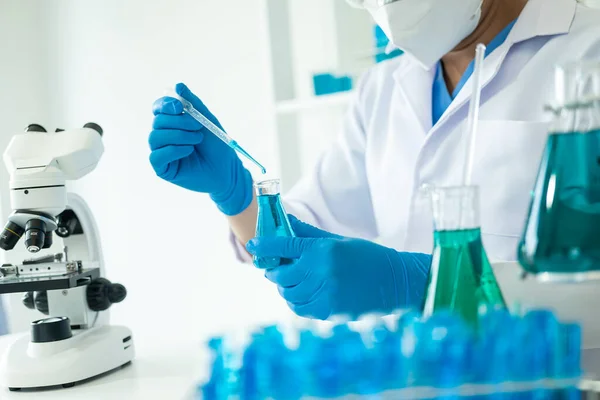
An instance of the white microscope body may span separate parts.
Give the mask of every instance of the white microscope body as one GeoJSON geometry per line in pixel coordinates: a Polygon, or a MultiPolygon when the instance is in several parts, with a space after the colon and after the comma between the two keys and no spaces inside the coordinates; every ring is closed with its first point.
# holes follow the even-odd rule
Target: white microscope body
{"type": "Polygon", "coordinates": [[[30,125],[26,131],[13,137],[4,155],[4,160],[10,174],[10,195],[12,212],[0,237],[0,248],[11,251],[24,235],[24,245],[30,253],[37,253],[52,246],[54,234],[62,238],[64,245],[63,252],[23,261],[22,265],[3,264],[0,268],[0,293],[25,293],[23,300],[24,307],[37,310],[48,317],[32,322],[30,333],[23,334],[12,343],[0,362],[0,385],[13,390],[61,385],[67,387],[126,365],[134,358],[135,351],[131,332],[126,326],[109,326],[109,306],[126,298],[125,286],[112,283],[104,278],[104,265],[99,235],[92,213],[82,198],[66,190],[65,181],[79,179],[94,170],[103,153],[102,130],[98,125],[89,123],[80,129],[48,133],[40,125],[30,125]]]}

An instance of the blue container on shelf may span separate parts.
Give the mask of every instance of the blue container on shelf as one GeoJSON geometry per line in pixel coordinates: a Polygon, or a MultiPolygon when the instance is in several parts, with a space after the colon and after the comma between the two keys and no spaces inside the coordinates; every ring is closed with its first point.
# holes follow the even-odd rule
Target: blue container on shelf
{"type": "Polygon", "coordinates": [[[376,51],[375,58],[375,62],[378,63],[397,57],[403,54],[402,50],[396,49],[388,54],[386,54],[386,49],[389,43],[389,40],[381,28],[377,25],[375,25],[374,30],[375,45],[376,51]]]}
{"type": "Polygon", "coordinates": [[[316,96],[319,96],[348,91],[352,90],[353,84],[352,77],[348,76],[336,76],[330,73],[322,73],[313,75],[313,80],[314,92],[316,96]]]}
{"type": "Polygon", "coordinates": [[[333,75],[328,73],[321,74],[317,74],[313,75],[313,82],[314,92],[316,96],[325,95],[331,93],[331,89],[333,85],[334,79],[335,79],[333,75]]]}

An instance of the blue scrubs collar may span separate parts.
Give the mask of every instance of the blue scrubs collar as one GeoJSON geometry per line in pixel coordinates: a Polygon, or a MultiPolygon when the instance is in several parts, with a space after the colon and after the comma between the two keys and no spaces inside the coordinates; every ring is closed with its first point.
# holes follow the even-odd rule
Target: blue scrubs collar
{"type": "MultiPolygon", "coordinates": [[[[472,75],[474,68],[474,61],[471,62],[451,95],[445,81],[441,60],[437,66],[432,91],[432,124],[435,125],[449,107],[460,91],[472,75]]],[[[506,40],[517,20],[514,20],[499,33],[489,44],[486,49],[486,57],[503,44],[506,40]]]]}

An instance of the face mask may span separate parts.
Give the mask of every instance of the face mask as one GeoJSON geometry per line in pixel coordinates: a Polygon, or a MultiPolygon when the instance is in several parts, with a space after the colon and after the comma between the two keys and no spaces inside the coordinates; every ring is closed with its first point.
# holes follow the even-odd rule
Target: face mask
{"type": "Polygon", "coordinates": [[[481,17],[481,5],[484,0],[346,0],[353,6],[367,9],[387,36],[391,43],[413,58],[426,69],[431,69],[442,57],[453,49],[475,30],[481,17]]]}

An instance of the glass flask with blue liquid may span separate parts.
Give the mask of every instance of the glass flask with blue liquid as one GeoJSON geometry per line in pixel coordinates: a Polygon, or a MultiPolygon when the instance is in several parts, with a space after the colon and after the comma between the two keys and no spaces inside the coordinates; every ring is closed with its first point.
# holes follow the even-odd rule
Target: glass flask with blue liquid
{"type": "Polygon", "coordinates": [[[533,191],[528,217],[520,244],[518,254],[520,263],[527,272],[534,275],[541,281],[579,281],[600,278],[600,63],[578,63],[557,68],[555,86],[557,102],[551,109],[554,119],[533,191]]]}
{"type": "MultiPolygon", "coordinates": [[[[280,195],[280,181],[277,179],[255,183],[255,189],[257,197],[258,209],[256,232],[256,237],[291,237],[295,236],[287,215],[283,206],[280,195]]],[[[282,265],[289,264],[291,260],[273,257],[253,257],[253,263],[257,268],[266,269],[272,269],[282,265]]]]}

